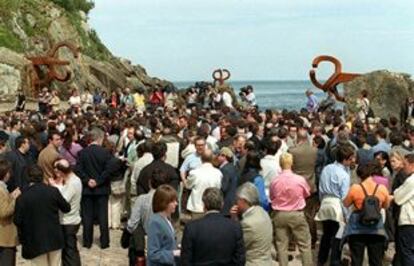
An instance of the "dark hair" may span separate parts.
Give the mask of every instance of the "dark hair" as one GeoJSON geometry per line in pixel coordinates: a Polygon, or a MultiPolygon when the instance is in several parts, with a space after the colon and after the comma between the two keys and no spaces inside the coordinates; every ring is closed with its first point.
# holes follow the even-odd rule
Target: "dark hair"
{"type": "Polygon", "coordinates": [[[21,135],[19,136],[15,139],[15,148],[18,149],[24,144],[27,139],[28,141],[28,138],[24,136],[21,135]]]}
{"type": "Polygon", "coordinates": [[[152,153],[154,160],[159,160],[163,157],[165,156],[167,149],[167,145],[165,143],[157,142],[152,148],[152,153]]]}
{"type": "Polygon", "coordinates": [[[156,189],[160,186],[164,184],[169,183],[169,177],[167,172],[163,169],[154,169],[151,176],[150,183],[151,188],[156,189]]]}
{"type": "Polygon", "coordinates": [[[71,149],[73,140],[74,130],[68,128],[63,134],[63,141],[62,145],[68,152],[71,149]]]}
{"type": "Polygon", "coordinates": [[[392,168],[390,162],[388,153],[384,151],[378,151],[374,153],[374,158],[376,158],[378,156],[382,157],[380,158],[386,161],[385,166],[385,167],[389,169],[390,172],[392,172],[392,168]]]}
{"type": "Polygon", "coordinates": [[[358,176],[361,180],[362,181],[366,179],[371,176],[371,168],[372,168],[370,164],[372,163],[370,162],[366,164],[364,164],[358,165],[356,172],[358,176]]]}
{"type": "Polygon", "coordinates": [[[169,203],[174,202],[172,201],[177,200],[177,193],[175,189],[169,185],[163,184],[157,188],[154,194],[152,204],[153,212],[155,213],[160,212],[166,210],[167,207],[169,203]]]}
{"type": "Polygon", "coordinates": [[[38,165],[34,164],[29,167],[28,172],[29,182],[34,183],[41,183],[43,180],[43,172],[41,168],[38,165]]]}
{"type": "Polygon", "coordinates": [[[0,159],[0,180],[4,180],[5,176],[6,178],[7,173],[9,173],[11,169],[11,165],[10,162],[5,159],[0,159]]]}
{"type": "Polygon", "coordinates": [[[226,127],[226,131],[228,135],[232,137],[236,136],[237,132],[237,128],[233,126],[230,125],[226,127]]]}
{"type": "Polygon", "coordinates": [[[401,144],[402,143],[404,139],[401,133],[396,131],[392,131],[394,132],[391,132],[389,136],[390,142],[393,145],[391,146],[396,146],[401,144]]]}
{"type": "Polygon", "coordinates": [[[355,151],[353,147],[349,144],[344,144],[338,146],[336,154],[336,160],[341,163],[346,160],[348,159],[355,154],[355,151]]]}
{"type": "Polygon", "coordinates": [[[48,133],[48,138],[49,142],[51,140],[53,140],[53,136],[56,135],[61,136],[60,132],[56,130],[50,130],[48,133]]]}
{"type": "Polygon", "coordinates": [[[17,125],[18,125],[20,121],[17,119],[13,119],[10,123],[10,127],[13,128],[17,125]]]}
{"type": "Polygon", "coordinates": [[[375,161],[372,161],[367,164],[369,167],[370,165],[370,175],[375,175],[380,176],[384,175],[382,173],[382,168],[379,162],[375,161]]]}
{"type": "Polygon", "coordinates": [[[315,136],[313,140],[315,143],[317,147],[317,149],[324,149],[326,144],[324,139],[322,138],[324,137],[319,136],[315,136]]]}
{"type": "Polygon", "coordinates": [[[203,192],[202,199],[204,206],[207,211],[214,210],[220,211],[222,209],[223,205],[223,197],[222,193],[220,189],[213,187],[209,187],[211,188],[208,188],[203,192]]]}
{"type": "Polygon", "coordinates": [[[399,121],[397,117],[393,116],[392,115],[389,119],[389,122],[390,126],[395,126],[393,127],[397,126],[399,121]]]}
{"type": "Polygon", "coordinates": [[[414,162],[414,154],[412,153],[405,155],[404,159],[405,157],[405,159],[409,164],[413,164],[414,162]]]}
{"type": "Polygon", "coordinates": [[[378,128],[375,133],[375,134],[379,136],[383,139],[385,139],[387,137],[387,133],[385,129],[383,128],[378,128]]]}
{"type": "Polygon", "coordinates": [[[265,147],[266,151],[266,154],[271,155],[275,155],[281,146],[281,142],[280,140],[274,141],[273,142],[271,138],[267,138],[264,142],[265,147]]]}
{"type": "Polygon", "coordinates": [[[258,169],[256,170],[261,170],[260,160],[261,160],[260,156],[258,152],[254,150],[250,150],[252,151],[248,151],[246,157],[246,162],[245,167],[246,169],[251,168],[258,169]]]}
{"type": "Polygon", "coordinates": [[[368,93],[367,90],[363,90],[362,89],[361,94],[364,98],[368,97],[368,93]]]}

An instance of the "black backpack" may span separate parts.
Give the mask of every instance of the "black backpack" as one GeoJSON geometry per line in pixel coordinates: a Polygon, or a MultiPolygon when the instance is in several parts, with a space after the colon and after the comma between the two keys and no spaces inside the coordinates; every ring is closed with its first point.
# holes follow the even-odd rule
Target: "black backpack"
{"type": "Polygon", "coordinates": [[[369,108],[366,116],[369,118],[375,118],[375,115],[372,108],[370,106],[369,108]]]}
{"type": "Polygon", "coordinates": [[[365,196],[360,214],[360,223],[363,225],[370,226],[375,225],[380,221],[381,217],[380,208],[380,204],[379,200],[375,195],[378,187],[378,183],[376,186],[372,195],[368,195],[363,185],[361,183],[360,185],[363,190],[365,196]]]}

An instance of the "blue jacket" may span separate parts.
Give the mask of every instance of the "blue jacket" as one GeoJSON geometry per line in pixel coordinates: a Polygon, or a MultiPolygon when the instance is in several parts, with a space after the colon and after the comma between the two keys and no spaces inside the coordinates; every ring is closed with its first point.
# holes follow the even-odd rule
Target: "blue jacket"
{"type": "Polygon", "coordinates": [[[159,214],[155,213],[150,217],[148,226],[148,230],[147,234],[148,236],[147,249],[148,251],[147,266],[153,266],[176,265],[175,260],[173,254],[173,250],[177,249],[174,230],[168,223],[166,219],[159,214]]]}

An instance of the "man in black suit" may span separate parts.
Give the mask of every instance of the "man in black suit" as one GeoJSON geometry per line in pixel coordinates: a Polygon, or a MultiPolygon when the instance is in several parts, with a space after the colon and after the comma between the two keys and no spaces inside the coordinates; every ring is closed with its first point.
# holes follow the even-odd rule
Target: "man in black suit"
{"type": "Polygon", "coordinates": [[[154,145],[151,152],[154,160],[149,164],[142,169],[138,178],[137,183],[137,196],[148,193],[150,189],[149,186],[149,182],[155,170],[158,169],[164,172],[168,178],[167,183],[173,187],[177,190],[179,185],[180,180],[178,174],[177,170],[169,164],[164,162],[166,158],[167,147],[165,143],[159,142],[154,145]]]}
{"type": "Polygon", "coordinates": [[[10,192],[19,187],[22,191],[27,187],[29,183],[28,178],[28,168],[35,163],[30,158],[28,153],[30,148],[30,142],[28,138],[23,136],[18,136],[15,141],[15,149],[5,154],[5,158],[11,163],[12,167],[11,173],[11,177],[7,184],[10,192]]]}
{"type": "Polygon", "coordinates": [[[245,251],[241,226],[239,223],[223,216],[220,212],[223,205],[223,198],[220,189],[216,188],[207,188],[203,194],[202,198],[205,210],[207,211],[206,215],[202,218],[191,222],[186,225],[184,230],[182,242],[181,260],[183,266],[191,265],[216,266],[222,265],[231,266],[240,266],[245,265],[245,251]]]}
{"type": "Polygon", "coordinates": [[[82,214],[83,236],[83,246],[87,248],[91,247],[93,239],[93,230],[94,218],[96,217],[98,221],[100,229],[100,239],[101,249],[109,248],[108,207],[108,200],[110,192],[110,177],[113,172],[110,161],[114,158],[110,151],[102,147],[102,143],[104,139],[104,131],[96,127],[90,130],[89,135],[92,142],[91,144],[79,152],[75,172],[82,180],[83,186],[81,206],[82,214]]]}
{"type": "Polygon", "coordinates": [[[43,173],[40,167],[33,165],[28,169],[30,184],[17,200],[15,209],[14,222],[18,229],[19,239],[22,245],[22,254],[23,258],[31,260],[34,265],[48,265],[48,260],[51,265],[59,265],[61,260],[60,252],[64,245],[62,229],[59,220],[59,211],[66,213],[70,211],[71,207],[69,203],[65,200],[57,188],[46,185],[43,181],[43,173]]]}
{"type": "Polygon", "coordinates": [[[218,155],[217,159],[220,165],[220,170],[223,175],[221,189],[223,193],[224,199],[224,204],[221,212],[225,215],[228,215],[231,207],[234,205],[235,201],[236,192],[239,176],[238,170],[233,163],[233,159],[234,155],[230,148],[224,146],[220,151],[218,155]]]}

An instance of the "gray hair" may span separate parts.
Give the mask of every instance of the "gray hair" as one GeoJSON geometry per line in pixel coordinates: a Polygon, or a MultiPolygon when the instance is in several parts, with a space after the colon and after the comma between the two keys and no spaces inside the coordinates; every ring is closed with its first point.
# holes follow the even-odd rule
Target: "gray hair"
{"type": "Polygon", "coordinates": [[[258,191],[254,184],[250,183],[251,182],[246,182],[238,188],[236,193],[236,197],[240,199],[243,199],[248,202],[251,206],[260,204],[259,203],[259,198],[258,191]]]}
{"type": "Polygon", "coordinates": [[[207,188],[204,192],[202,196],[202,200],[204,204],[204,206],[207,211],[214,210],[221,211],[224,202],[222,193],[220,189],[211,187],[212,188],[207,188]]]}
{"type": "Polygon", "coordinates": [[[92,141],[94,141],[103,140],[105,135],[105,132],[101,129],[97,127],[92,128],[89,132],[89,135],[92,141]]]}

